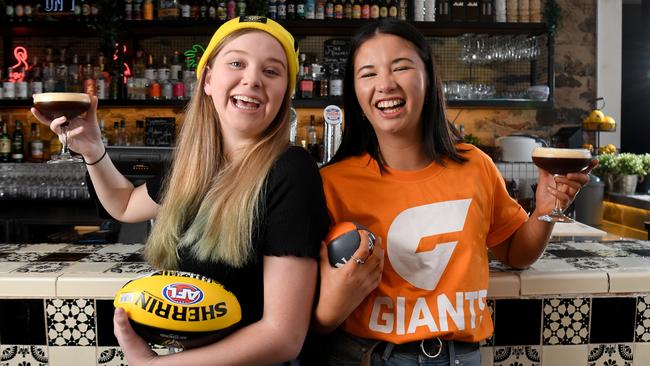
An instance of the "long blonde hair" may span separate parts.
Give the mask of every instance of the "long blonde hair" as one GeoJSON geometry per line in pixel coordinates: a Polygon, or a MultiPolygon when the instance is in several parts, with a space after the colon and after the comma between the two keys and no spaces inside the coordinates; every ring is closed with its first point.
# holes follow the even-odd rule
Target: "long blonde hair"
{"type": "MultiPolygon", "coordinates": [[[[145,249],[145,257],[153,266],[164,269],[178,269],[178,247],[187,247],[194,258],[203,261],[219,261],[239,268],[249,261],[253,252],[252,241],[255,225],[263,217],[259,206],[265,202],[265,180],[275,160],[288,147],[289,126],[288,119],[291,102],[288,85],[281,108],[258,142],[247,147],[242,153],[242,158],[228,160],[224,152],[219,118],[211,98],[203,92],[206,72],[202,72],[186,111],[185,118],[181,128],[170,175],[166,180],[161,207],[145,249]]],[[[213,60],[226,43],[243,34],[256,31],[249,29],[236,31],[226,37],[209,58],[208,65],[212,64],[213,60]]]]}

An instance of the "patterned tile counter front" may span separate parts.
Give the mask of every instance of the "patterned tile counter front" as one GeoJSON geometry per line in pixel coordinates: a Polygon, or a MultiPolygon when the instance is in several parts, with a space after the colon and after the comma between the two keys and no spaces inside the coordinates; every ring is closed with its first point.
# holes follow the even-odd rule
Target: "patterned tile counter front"
{"type": "MultiPolygon", "coordinates": [[[[490,261],[491,273],[488,304],[495,323],[495,335],[482,344],[482,366],[516,366],[540,365],[549,366],[646,366],[650,365],[650,241],[569,242],[550,243],[542,258],[527,270],[515,272],[496,261],[490,261]]],[[[129,279],[153,269],[142,261],[142,245],[0,244],[0,366],[69,365],[127,365],[112,333],[113,295],[129,279]]],[[[157,348],[158,353],[166,353],[167,349],[157,348]]]]}

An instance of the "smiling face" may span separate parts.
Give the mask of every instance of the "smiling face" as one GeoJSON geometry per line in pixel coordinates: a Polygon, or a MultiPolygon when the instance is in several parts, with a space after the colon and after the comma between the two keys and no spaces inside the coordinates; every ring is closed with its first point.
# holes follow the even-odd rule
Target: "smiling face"
{"type": "Polygon", "coordinates": [[[275,118],[282,105],[288,85],[288,72],[286,55],[280,43],[270,35],[261,31],[252,31],[238,36],[223,46],[212,62],[205,77],[204,92],[211,97],[218,115],[225,145],[227,149],[256,142],[275,118]]]}
{"type": "Polygon", "coordinates": [[[354,60],[354,88],[361,108],[373,127],[380,141],[395,137],[402,139],[406,138],[411,141],[420,141],[420,122],[427,84],[427,77],[424,64],[415,47],[412,43],[400,37],[389,34],[377,34],[363,43],[357,50],[354,60]]]}

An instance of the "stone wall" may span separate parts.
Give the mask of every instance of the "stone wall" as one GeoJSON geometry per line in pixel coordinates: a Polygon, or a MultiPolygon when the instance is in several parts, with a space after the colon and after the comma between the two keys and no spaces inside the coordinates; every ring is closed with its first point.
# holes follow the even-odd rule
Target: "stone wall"
{"type": "MultiPolygon", "coordinates": [[[[562,11],[562,17],[556,34],[554,59],[555,69],[555,77],[554,104],[553,108],[536,110],[524,109],[519,110],[499,109],[449,109],[448,118],[458,124],[464,124],[466,132],[477,136],[483,145],[493,145],[496,137],[515,132],[531,133],[548,139],[562,126],[579,126],[582,119],[594,105],[596,82],[596,27],[597,5],[595,0],[556,0],[562,11]]],[[[588,142],[590,136],[584,136],[588,142]]]]}

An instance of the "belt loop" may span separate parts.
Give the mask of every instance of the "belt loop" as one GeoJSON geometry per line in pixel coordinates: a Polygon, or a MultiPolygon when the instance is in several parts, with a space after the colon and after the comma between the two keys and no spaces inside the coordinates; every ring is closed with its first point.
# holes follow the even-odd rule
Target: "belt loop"
{"type": "Polygon", "coordinates": [[[448,340],[450,341],[447,341],[448,347],[449,359],[450,365],[458,365],[459,363],[457,359],[456,361],[455,349],[454,344],[456,343],[452,340],[448,340]]]}
{"type": "Polygon", "coordinates": [[[381,358],[382,358],[383,361],[388,361],[388,360],[390,357],[395,346],[395,344],[390,342],[386,342],[386,345],[383,353],[381,358]]]}

